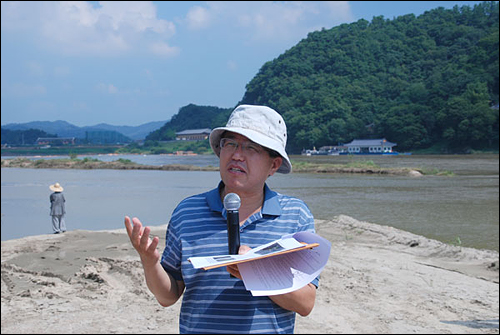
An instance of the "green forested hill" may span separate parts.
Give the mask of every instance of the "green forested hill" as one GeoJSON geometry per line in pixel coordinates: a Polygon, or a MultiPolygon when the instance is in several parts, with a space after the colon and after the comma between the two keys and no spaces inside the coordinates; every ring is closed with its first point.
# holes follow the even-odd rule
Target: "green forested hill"
{"type": "Polygon", "coordinates": [[[306,38],[276,59],[265,64],[247,86],[241,103],[268,105],[284,115],[289,131],[289,151],[296,152],[308,148],[347,142],[355,138],[385,138],[398,144],[397,150],[408,150],[439,146],[450,152],[463,151],[469,149],[498,148],[498,108],[490,108],[498,103],[499,81],[499,19],[498,2],[485,2],[471,8],[467,6],[450,10],[439,8],[427,12],[417,17],[411,14],[389,20],[375,16],[370,23],[365,20],[311,33],[306,38]]]}
{"type": "Polygon", "coordinates": [[[154,141],[161,140],[174,140],[177,132],[189,129],[199,129],[208,128],[212,129],[225,124],[232,110],[231,108],[221,108],[209,106],[201,106],[190,104],[181,108],[180,107],[178,114],[174,115],[172,119],[159,129],[149,134],[145,139],[154,141]]]}
{"type": "MultiPolygon", "coordinates": [[[[328,30],[316,31],[277,58],[264,64],[258,73],[248,84],[243,98],[239,103],[268,105],[283,115],[287,124],[289,135],[287,149],[290,153],[299,153],[302,149],[348,142],[356,138],[385,138],[398,144],[396,150],[405,151],[434,147],[434,151],[463,152],[473,149],[498,149],[499,135],[499,2],[484,2],[471,8],[467,6],[450,9],[438,8],[417,16],[410,14],[390,20],[375,16],[371,22],[364,20],[338,26],[328,30]]],[[[224,125],[232,109],[191,105],[180,108],[178,114],[162,128],[147,137],[151,140],[173,139],[177,130],[211,128],[224,125]]]]}

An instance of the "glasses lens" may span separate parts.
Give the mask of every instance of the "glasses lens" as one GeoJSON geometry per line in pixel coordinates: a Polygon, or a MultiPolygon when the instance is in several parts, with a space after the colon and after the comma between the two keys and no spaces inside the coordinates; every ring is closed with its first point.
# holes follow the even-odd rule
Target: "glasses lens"
{"type": "Polygon", "coordinates": [[[221,148],[229,150],[233,150],[237,148],[238,144],[237,142],[231,139],[227,138],[222,138],[220,144],[221,148]]]}
{"type": "Polygon", "coordinates": [[[228,151],[234,151],[239,147],[241,147],[244,152],[248,154],[254,154],[259,153],[264,149],[259,144],[252,142],[248,142],[240,143],[233,139],[227,138],[223,138],[220,142],[220,147],[225,150],[228,151]]]}

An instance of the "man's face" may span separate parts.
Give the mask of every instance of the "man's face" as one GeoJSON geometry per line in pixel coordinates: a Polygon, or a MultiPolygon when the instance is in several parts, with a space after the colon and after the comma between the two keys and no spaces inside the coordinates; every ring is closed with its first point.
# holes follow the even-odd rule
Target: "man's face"
{"type": "Polygon", "coordinates": [[[225,143],[220,152],[220,170],[221,178],[226,187],[226,192],[235,192],[241,195],[247,193],[262,192],[265,182],[269,176],[273,175],[281,165],[282,161],[281,157],[272,158],[264,148],[245,137],[239,134],[226,132],[223,137],[225,143]]]}

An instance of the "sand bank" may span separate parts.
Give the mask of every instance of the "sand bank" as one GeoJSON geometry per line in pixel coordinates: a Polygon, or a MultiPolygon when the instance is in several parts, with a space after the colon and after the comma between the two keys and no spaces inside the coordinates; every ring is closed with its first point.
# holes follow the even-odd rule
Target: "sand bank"
{"type": "MultiPolygon", "coordinates": [[[[126,160],[106,162],[95,159],[67,159],[31,160],[27,158],[17,158],[13,159],[1,159],[1,168],[26,168],[49,169],[106,169],[129,170],[151,170],[174,171],[219,171],[219,167],[209,166],[203,167],[199,166],[175,164],[159,165],[146,165],[140,164],[126,160]]],[[[358,167],[354,167],[346,165],[325,164],[301,163],[294,165],[294,173],[337,173],[360,174],[399,175],[405,176],[418,177],[423,176],[422,172],[417,169],[405,168],[384,168],[360,163],[358,167]]],[[[435,174],[451,174],[448,172],[435,172],[435,174]]]]}
{"type": "MultiPolygon", "coordinates": [[[[297,316],[296,333],[484,333],[499,334],[499,285],[498,252],[458,247],[445,244],[393,228],[358,221],[345,215],[329,220],[317,220],[317,233],[332,242],[331,256],[322,274],[314,311],[307,317],[297,316]]],[[[125,228],[120,230],[95,232],[78,230],[59,235],[43,235],[1,242],[2,268],[1,333],[178,333],[178,318],[180,303],[168,308],[161,307],[146,287],[140,262],[126,235],[125,228]]],[[[159,236],[163,246],[165,226],[153,227],[153,233],[159,236]]]]}

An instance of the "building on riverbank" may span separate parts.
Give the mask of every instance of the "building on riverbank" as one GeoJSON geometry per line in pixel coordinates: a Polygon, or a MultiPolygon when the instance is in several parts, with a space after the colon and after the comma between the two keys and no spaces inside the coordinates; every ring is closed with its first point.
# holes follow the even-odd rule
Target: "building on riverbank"
{"type": "Polygon", "coordinates": [[[394,153],[393,148],[395,146],[398,144],[388,141],[384,138],[380,139],[355,139],[351,142],[344,145],[347,147],[347,154],[390,154],[394,153]]]}
{"type": "Polygon", "coordinates": [[[211,129],[206,128],[204,129],[192,129],[186,130],[179,132],[176,133],[176,140],[193,141],[199,141],[208,139],[209,136],[211,132],[211,129]]]}
{"type": "Polygon", "coordinates": [[[41,138],[41,137],[36,140],[35,145],[37,146],[64,145],[75,145],[76,139],[75,137],[59,137],[41,138]]]}

